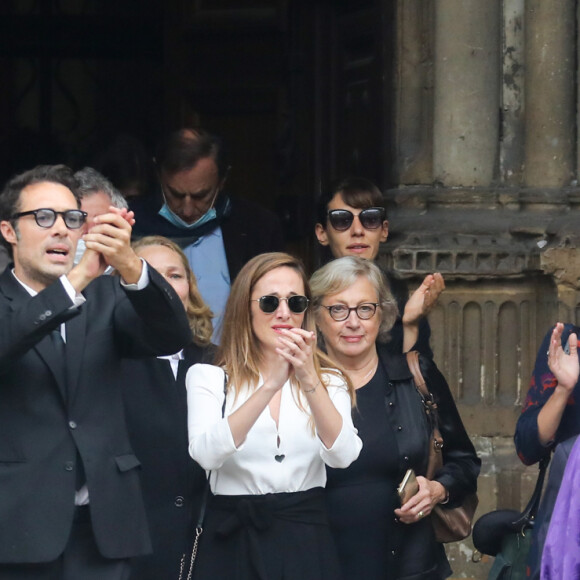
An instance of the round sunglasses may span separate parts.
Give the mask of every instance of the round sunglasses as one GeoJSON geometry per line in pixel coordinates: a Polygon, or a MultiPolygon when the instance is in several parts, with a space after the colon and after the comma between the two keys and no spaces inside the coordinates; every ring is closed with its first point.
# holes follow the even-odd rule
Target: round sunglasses
{"type": "MultiPolygon", "coordinates": [[[[380,228],[386,218],[386,209],[379,207],[371,207],[360,211],[358,217],[361,223],[364,228],[372,230],[380,228]]],[[[338,231],[344,231],[350,228],[354,220],[355,214],[348,210],[344,209],[334,209],[327,212],[329,222],[334,229],[338,231]]]]}
{"type": "Polygon", "coordinates": [[[306,296],[300,295],[296,295],[286,298],[282,298],[272,295],[266,295],[257,299],[253,299],[250,301],[257,301],[261,310],[265,313],[270,314],[276,311],[280,305],[280,301],[286,301],[290,311],[296,314],[303,313],[308,308],[309,300],[306,296]]]}

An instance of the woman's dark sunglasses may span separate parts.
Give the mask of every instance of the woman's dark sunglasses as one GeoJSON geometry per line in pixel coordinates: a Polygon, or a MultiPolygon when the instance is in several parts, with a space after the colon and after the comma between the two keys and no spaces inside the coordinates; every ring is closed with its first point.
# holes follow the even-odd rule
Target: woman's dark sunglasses
{"type": "Polygon", "coordinates": [[[28,215],[33,215],[38,226],[44,228],[51,228],[55,223],[58,215],[62,216],[66,226],[69,229],[78,229],[83,226],[86,220],[87,214],[86,212],[79,210],[68,210],[63,212],[59,212],[49,208],[42,208],[40,209],[17,213],[12,216],[12,219],[16,219],[28,215]]]}
{"type": "MultiPolygon", "coordinates": [[[[358,217],[361,223],[364,228],[372,230],[380,228],[386,218],[386,212],[384,208],[376,207],[371,207],[360,211],[358,217]]],[[[344,209],[328,210],[328,220],[333,228],[338,231],[344,231],[350,228],[354,220],[355,215],[351,211],[344,209]]]]}
{"type": "Polygon", "coordinates": [[[257,301],[261,310],[265,313],[269,314],[274,312],[279,308],[280,301],[285,300],[291,312],[298,314],[303,313],[308,308],[309,300],[306,296],[299,295],[295,295],[288,298],[282,298],[272,295],[267,295],[251,301],[257,301]]]}

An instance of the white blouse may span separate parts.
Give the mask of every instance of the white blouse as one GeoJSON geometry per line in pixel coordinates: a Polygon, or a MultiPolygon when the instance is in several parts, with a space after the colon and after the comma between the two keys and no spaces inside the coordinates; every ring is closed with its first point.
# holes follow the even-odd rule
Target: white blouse
{"type": "MultiPolygon", "coordinates": [[[[236,449],[227,418],[245,402],[253,392],[246,388],[240,391],[234,403],[234,394],[230,385],[225,406],[225,418],[221,418],[224,398],[224,372],[220,367],[204,364],[196,364],[189,369],[186,379],[188,412],[189,454],[205,469],[212,472],[210,482],[213,494],[236,495],[303,491],[326,484],[325,464],[337,468],[347,468],[358,456],[363,445],[351,418],[351,402],[345,383],[338,377],[332,374],[325,375],[331,400],[342,417],[342,430],[329,450],[313,431],[306,397],[302,396],[303,410],[298,406],[289,380],[282,388],[278,430],[267,405],[250,430],[244,443],[236,449]],[[281,443],[277,447],[278,436],[281,443]]],[[[258,387],[263,381],[261,377],[258,387]]]]}

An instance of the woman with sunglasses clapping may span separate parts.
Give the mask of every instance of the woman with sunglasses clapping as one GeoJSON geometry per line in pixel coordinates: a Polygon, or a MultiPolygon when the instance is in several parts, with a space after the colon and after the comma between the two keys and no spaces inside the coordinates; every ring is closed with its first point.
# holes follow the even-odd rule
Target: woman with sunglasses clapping
{"type": "Polygon", "coordinates": [[[261,254],[246,264],[234,282],[225,312],[223,331],[217,359],[219,366],[195,365],[187,375],[189,442],[190,455],[210,473],[211,498],[208,505],[203,537],[195,566],[196,578],[253,578],[297,580],[335,580],[340,577],[337,556],[327,523],[323,492],[326,481],[325,465],[344,469],[358,457],[362,444],[353,425],[351,415],[353,392],[351,383],[317,347],[312,315],[309,311],[310,291],[302,265],[297,259],[282,253],[261,254]]]}

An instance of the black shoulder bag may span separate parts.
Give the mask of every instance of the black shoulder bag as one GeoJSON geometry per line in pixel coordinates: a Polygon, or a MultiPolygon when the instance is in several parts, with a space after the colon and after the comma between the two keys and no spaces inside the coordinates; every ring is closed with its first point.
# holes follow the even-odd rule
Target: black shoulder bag
{"type": "Polygon", "coordinates": [[[526,563],[531,541],[531,535],[540,502],[545,476],[550,459],[549,454],[540,461],[539,472],[534,491],[526,507],[523,512],[509,509],[496,510],[483,515],[476,522],[473,529],[473,542],[476,549],[483,554],[494,556],[495,560],[488,577],[489,579],[518,580],[526,578],[526,563]]]}

